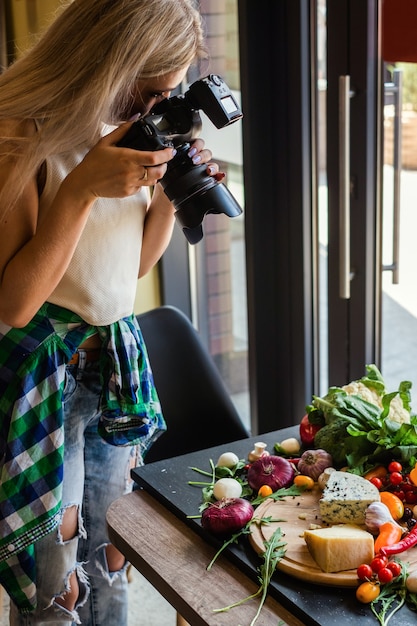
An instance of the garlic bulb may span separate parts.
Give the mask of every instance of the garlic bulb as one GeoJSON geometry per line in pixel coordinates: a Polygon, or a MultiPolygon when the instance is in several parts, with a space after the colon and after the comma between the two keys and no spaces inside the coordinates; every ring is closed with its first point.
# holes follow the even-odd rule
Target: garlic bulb
{"type": "Polygon", "coordinates": [[[376,535],[379,533],[379,529],[381,525],[387,522],[391,522],[401,528],[402,528],[393,518],[389,509],[384,503],[380,502],[373,502],[366,508],[365,515],[365,524],[368,531],[372,534],[376,535]]]}

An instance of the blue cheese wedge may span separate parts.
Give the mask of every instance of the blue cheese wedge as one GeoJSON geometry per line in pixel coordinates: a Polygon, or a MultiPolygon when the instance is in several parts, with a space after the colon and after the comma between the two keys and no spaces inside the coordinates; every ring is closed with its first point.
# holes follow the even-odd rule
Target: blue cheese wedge
{"type": "Polygon", "coordinates": [[[346,472],[336,471],[331,473],[325,487],[321,498],[319,502],[320,515],[323,521],[332,524],[365,524],[365,513],[366,509],[371,503],[380,501],[379,491],[372,483],[360,476],[346,472]]]}
{"type": "Polygon", "coordinates": [[[370,563],[374,555],[374,538],[370,533],[357,526],[349,524],[342,524],[326,528],[322,528],[317,530],[306,530],[304,533],[304,538],[311,555],[323,572],[337,572],[346,570],[355,569],[362,563],[370,563]]]}

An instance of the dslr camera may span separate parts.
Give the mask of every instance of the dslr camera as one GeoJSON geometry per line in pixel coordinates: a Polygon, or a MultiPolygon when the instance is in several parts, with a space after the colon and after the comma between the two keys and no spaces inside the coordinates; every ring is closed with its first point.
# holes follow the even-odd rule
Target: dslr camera
{"type": "Polygon", "coordinates": [[[236,217],[242,213],[242,209],[226,186],[207,174],[206,164],[194,165],[188,154],[191,141],[199,136],[203,124],[198,110],[203,111],[218,130],[240,120],[243,115],[230,89],[220,76],[212,74],[193,83],[184,94],[165,99],[156,105],[149,114],[135,122],[117,145],[139,150],[151,151],[163,149],[167,147],[175,147],[177,152],[173,159],[168,162],[166,173],[160,182],[166,194],[176,209],[175,215],[189,243],[197,244],[203,237],[202,221],[207,213],[224,214],[230,217],[236,217]]]}

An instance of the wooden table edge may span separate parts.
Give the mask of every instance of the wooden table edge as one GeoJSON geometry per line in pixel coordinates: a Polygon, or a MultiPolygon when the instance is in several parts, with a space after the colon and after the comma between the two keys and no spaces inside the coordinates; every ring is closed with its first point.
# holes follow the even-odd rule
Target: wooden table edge
{"type": "MultiPolygon", "coordinates": [[[[255,613],[258,603],[257,599],[224,613],[214,613],[213,609],[244,598],[257,590],[258,586],[225,557],[220,557],[210,573],[205,570],[214,554],[214,548],[146,491],[136,490],[113,502],[107,511],[107,524],[110,541],[124,554],[127,559],[175,609],[186,620],[193,626],[232,626],[249,624],[255,613]],[[162,539],[162,551],[164,551],[164,537],[170,542],[165,547],[165,555],[154,550],[156,531],[162,539]],[[189,589],[184,579],[189,576],[193,588],[189,589]],[[184,568],[175,566],[184,558],[184,568]]],[[[303,623],[269,595],[256,624],[258,626],[277,626],[280,620],[289,626],[303,626],[303,623]]]]}

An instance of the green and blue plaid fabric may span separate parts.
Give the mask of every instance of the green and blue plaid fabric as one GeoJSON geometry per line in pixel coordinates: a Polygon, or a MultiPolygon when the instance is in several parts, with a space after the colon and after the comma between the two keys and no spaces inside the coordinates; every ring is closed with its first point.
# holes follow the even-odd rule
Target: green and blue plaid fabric
{"type": "Polygon", "coordinates": [[[32,611],[36,605],[36,565],[34,557],[34,543],[58,525],[61,503],[64,445],[62,403],[66,365],[77,348],[86,338],[98,332],[102,341],[100,362],[103,387],[101,406],[102,415],[99,430],[100,435],[112,445],[138,445],[143,458],[154,440],[166,429],[154,383],[146,349],[140,329],[134,314],[106,327],[91,326],[71,311],[46,303],[25,328],[16,329],[0,325],[0,581],[22,613],[32,611]]]}

